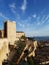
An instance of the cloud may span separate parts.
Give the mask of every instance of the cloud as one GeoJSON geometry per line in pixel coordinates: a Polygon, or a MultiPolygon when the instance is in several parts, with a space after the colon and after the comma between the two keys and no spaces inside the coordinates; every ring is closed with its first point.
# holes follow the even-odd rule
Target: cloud
{"type": "Polygon", "coordinates": [[[46,26],[40,29],[35,29],[37,30],[33,29],[35,30],[30,30],[26,32],[27,37],[28,36],[33,36],[31,37],[36,36],[49,36],[49,25],[46,26]],[[44,34],[44,32],[45,32],[45,33],[44,34]]]}
{"type": "Polygon", "coordinates": [[[49,19],[49,15],[47,15],[47,18],[46,16],[42,23],[44,23],[49,19]]]}
{"type": "Polygon", "coordinates": [[[24,20],[22,20],[21,17],[20,19],[18,14],[19,22],[17,22],[20,27],[19,29],[20,31],[20,29],[26,33],[26,36],[46,36],[47,35],[48,37],[49,33],[48,34],[49,30],[49,25],[41,25],[44,24],[45,22],[43,24],[43,21],[46,21],[47,23],[46,19],[47,21],[49,19],[49,15],[41,15],[43,16],[39,15],[38,16],[36,15],[35,21],[36,19],[35,24],[33,21],[31,25],[32,18],[32,14],[31,16],[28,16],[28,18],[24,20]],[[45,32],[45,33],[44,34],[44,32],[45,32]]]}
{"type": "Polygon", "coordinates": [[[9,18],[5,16],[1,11],[0,13],[0,17],[4,18],[5,19],[9,19],[9,18]]]}
{"type": "Polygon", "coordinates": [[[40,23],[38,20],[37,25],[41,25],[41,21],[40,23]]]}
{"type": "Polygon", "coordinates": [[[10,7],[14,9],[17,7],[15,5],[17,4],[13,3],[8,5],[10,6],[10,7]]]}
{"type": "Polygon", "coordinates": [[[42,25],[48,22],[49,18],[49,15],[41,15],[43,16],[40,15],[35,17],[36,19],[36,20],[35,24],[40,25],[42,25]]]}
{"type": "Polygon", "coordinates": [[[25,25],[23,23],[19,22],[18,21],[18,25],[23,28],[24,28],[25,25]]]}
{"type": "Polygon", "coordinates": [[[45,16],[44,14],[40,19],[40,15],[38,20],[38,17],[37,20],[37,25],[41,25],[47,23],[49,19],[49,15],[45,16]]]}
{"type": "Polygon", "coordinates": [[[35,18],[38,16],[35,14],[33,14],[32,17],[35,18]]]}
{"type": "Polygon", "coordinates": [[[12,3],[10,4],[9,5],[9,6],[11,10],[15,15],[16,11],[16,3],[12,3]]]}
{"type": "Polygon", "coordinates": [[[43,10],[39,16],[41,17],[41,21],[40,19],[41,24],[44,24],[48,22],[49,18],[49,13],[45,15],[46,9],[47,8],[43,9],[43,10]]]}
{"type": "Polygon", "coordinates": [[[26,10],[27,6],[27,0],[24,0],[22,4],[21,9],[23,12],[26,10]]]}
{"type": "Polygon", "coordinates": [[[43,23],[44,17],[45,16],[41,17],[40,15],[36,17],[36,21],[35,24],[39,26],[40,25],[43,23]]]}

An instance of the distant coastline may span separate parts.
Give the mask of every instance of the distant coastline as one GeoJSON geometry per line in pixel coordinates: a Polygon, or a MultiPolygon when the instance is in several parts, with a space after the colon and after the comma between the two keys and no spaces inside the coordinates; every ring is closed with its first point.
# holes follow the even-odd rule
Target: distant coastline
{"type": "Polygon", "coordinates": [[[43,40],[41,41],[49,41],[49,36],[38,36],[34,37],[28,37],[35,40],[39,41],[43,40]]]}

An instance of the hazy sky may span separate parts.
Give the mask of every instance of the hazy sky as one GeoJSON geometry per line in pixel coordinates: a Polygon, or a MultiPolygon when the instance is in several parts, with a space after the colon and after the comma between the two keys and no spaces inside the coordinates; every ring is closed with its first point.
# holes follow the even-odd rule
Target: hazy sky
{"type": "Polygon", "coordinates": [[[49,36],[49,0],[0,0],[0,29],[3,29],[3,21],[5,20],[9,20],[7,19],[14,21],[16,21],[16,27],[17,29],[15,30],[20,31],[24,31],[25,32],[27,36],[49,36]]]}

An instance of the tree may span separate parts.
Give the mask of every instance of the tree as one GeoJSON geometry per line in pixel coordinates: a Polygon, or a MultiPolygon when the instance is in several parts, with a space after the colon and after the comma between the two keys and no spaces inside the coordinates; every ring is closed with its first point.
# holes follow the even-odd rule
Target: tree
{"type": "Polygon", "coordinates": [[[33,57],[29,57],[28,56],[27,61],[29,64],[30,65],[35,65],[34,60],[34,58],[33,57]]]}
{"type": "Polygon", "coordinates": [[[26,45],[26,43],[20,40],[16,42],[15,41],[17,52],[17,60],[19,58],[23,50],[26,45]]]}
{"type": "Polygon", "coordinates": [[[25,36],[21,36],[20,40],[22,40],[26,41],[27,38],[25,36]]]}

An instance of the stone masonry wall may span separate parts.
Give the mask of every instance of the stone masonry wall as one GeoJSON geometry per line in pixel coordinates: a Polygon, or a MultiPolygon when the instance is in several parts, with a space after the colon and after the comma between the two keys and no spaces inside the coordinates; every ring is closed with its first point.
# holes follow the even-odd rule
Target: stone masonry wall
{"type": "Polygon", "coordinates": [[[8,40],[6,39],[0,39],[0,65],[2,65],[2,61],[3,63],[4,59],[7,59],[7,55],[5,55],[9,53],[8,44],[8,40]]]}

